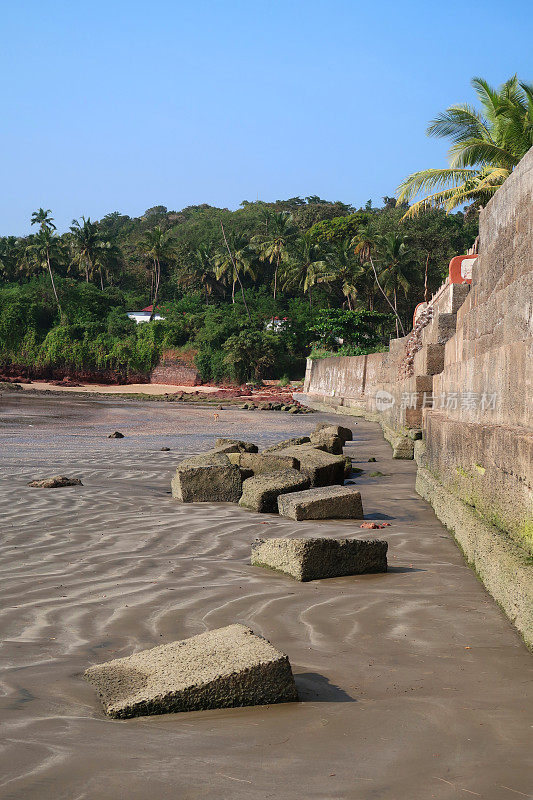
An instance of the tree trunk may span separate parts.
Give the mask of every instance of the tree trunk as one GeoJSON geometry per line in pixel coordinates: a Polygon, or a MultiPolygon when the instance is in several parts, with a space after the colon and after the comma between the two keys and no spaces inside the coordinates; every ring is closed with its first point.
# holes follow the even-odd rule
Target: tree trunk
{"type": "Polygon", "coordinates": [[[251,323],[251,315],[245,297],[243,285],[232,254],[228,244],[223,224],[221,219],[221,227],[225,244],[232,264],[239,283],[242,295],[244,305],[247,312],[248,319],[251,323]]]}
{"type": "Polygon", "coordinates": [[[395,288],[393,293],[394,303],[394,309],[396,316],[395,322],[396,332],[396,338],[399,338],[398,318],[397,309],[397,301],[396,290],[395,288]]]}
{"type": "Polygon", "coordinates": [[[103,271],[101,265],[99,270],[100,274],[100,278],[101,288],[102,292],[104,290],[103,271]]]}
{"type": "Polygon", "coordinates": [[[49,252],[47,249],[46,254],[47,265],[50,277],[53,290],[58,308],[60,313],[60,317],[62,317],[62,311],[57,292],[54,279],[49,256],[49,252]]]}
{"type": "Polygon", "coordinates": [[[155,277],[155,286],[154,297],[152,305],[152,311],[150,317],[150,321],[152,321],[156,312],[156,307],[158,298],[160,281],[160,264],[159,259],[154,259],[155,277]]]}
{"type": "Polygon", "coordinates": [[[312,309],[311,290],[311,286],[309,286],[308,289],[309,302],[309,306],[310,312],[312,309]]]}
{"type": "Polygon", "coordinates": [[[276,299],[277,289],[277,278],[279,266],[280,255],[278,254],[277,256],[275,269],[274,278],[274,284],[273,299],[276,299]]]}

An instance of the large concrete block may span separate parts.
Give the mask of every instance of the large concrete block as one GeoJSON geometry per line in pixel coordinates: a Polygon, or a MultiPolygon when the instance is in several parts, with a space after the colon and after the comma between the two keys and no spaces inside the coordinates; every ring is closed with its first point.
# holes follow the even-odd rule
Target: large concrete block
{"type": "Polygon", "coordinates": [[[171,482],[172,496],[183,502],[237,502],[241,496],[242,486],[241,475],[238,467],[231,463],[227,455],[221,453],[211,452],[189,458],[180,463],[171,482]]]}
{"type": "Polygon", "coordinates": [[[225,446],[231,445],[236,446],[236,449],[230,452],[253,453],[257,453],[258,449],[257,445],[249,442],[245,442],[240,440],[235,440],[221,437],[216,439],[215,444],[215,448],[218,449],[225,446]]]}
{"type": "Polygon", "coordinates": [[[287,469],[281,471],[259,474],[244,481],[242,485],[242,495],[238,505],[263,513],[277,513],[277,498],[282,494],[308,488],[310,484],[308,476],[294,469],[287,469]]]}
{"type": "Polygon", "coordinates": [[[340,437],[336,435],[330,435],[326,429],[322,431],[314,432],[311,436],[311,444],[326,452],[336,455],[342,455],[343,451],[344,440],[340,437]]]}
{"type": "Polygon", "coordinates": [[[102,700],[106,714],[114,718],[122,718],[176,712],[288,702],[299,699],[288,657],[244,625],[234,624],[183,640],[160,646],[89,668],[84,676],[97,690],[102,700]]]}
{"type": "Polygon", "coordinates": [[[265,454],[279,451],[291,446],[295,446],[311,442],[310,441],[310,437],[306,436],[296,437],[282,441],[267,448],[262,451],[265,454]]]}
{"type": "Polygon", "coordinates": [[[267,540],[257,539],[252,545],[251,564],[257,566],[262,566],[286,573],[300,581],[307,581],[341,576],[383,572],[387,572],[387,542],[379,540],[358,540],[322,538],[296,539],[276,538],[267,540]]]}
{"type": "Polygon", "coordinates": [[[364,519],[363,510],[360,492],[349,486],[325,486],[278,496],[278,508],[280,515],[299,521],[315,519],[364,519]]]}
{"type": "Polygon", "coordinates": [[[271,453],[234,453],[228,454],[229,460],[240,468],[242,473],[243,469],[249,471],[254,474],[258,474],[262,473],[288,469],[299,469],[299,461],[293,456],[287,455],[280,451],[271,453]]]}
{"type": "Polygon", "coordinates": [[[333,436],[337,436],[343,439],[344,444],[345,442],[353,440],[353,435],[351,429],[338,425],[321,423],[317,425],[312,435],[321,432],[333,436]]]}
{"type": "Polygon", "coordinates": [[[310,481],[310,486],[324,486],[344,483],[344,469],[345,465],[343,456],[335,455],[325,452],[309,445],[299,445],[284,449],[282,452],[287,455],[296,457],[300,463],[300,471],[308,476],[310,481]]]}

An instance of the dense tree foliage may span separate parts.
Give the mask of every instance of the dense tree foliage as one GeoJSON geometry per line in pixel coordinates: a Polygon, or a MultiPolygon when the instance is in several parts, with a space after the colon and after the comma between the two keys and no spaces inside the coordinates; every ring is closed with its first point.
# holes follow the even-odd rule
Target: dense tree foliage
{"type": "Polygon", "coordinates": [[[325,347],[359,352],[386,345],[388,336],[408,329],[414,306],[423,298],[426,269],[429,293],[441,284],[451,257],[467,250],[477,235],[477,215],[429,210],[412,219],[403,220],[405,206],[386,196],[383,207],[358,209],[314,196],[270,203],[246,201],[235,211],[203,205],[172,211],[157,205],[135,219],[115,211],[97,222],[85,217],[73,221],[69,231],[58,236],[50,210],[39,209],[31,218],[38,230],[26,237],[7,236],[0,239],[0,346],[3,367],[37,368],[49,366],[61,370],[114,370],[122,376],[149,372],[164,350],[192,349],[204,380],[241,380],[302,375],[306,355],[325,347]],[[165,316],[165,321],[136,326],[125,314],[150,304],[165,316]],[[351,338],[345,323],[343,336],[338,333],[341,318],[354,327],[351,338]],[[353,338],[364,326],[365,340],[353,338]],[[330,323],[330,336],[323,328],[330,323]]]}

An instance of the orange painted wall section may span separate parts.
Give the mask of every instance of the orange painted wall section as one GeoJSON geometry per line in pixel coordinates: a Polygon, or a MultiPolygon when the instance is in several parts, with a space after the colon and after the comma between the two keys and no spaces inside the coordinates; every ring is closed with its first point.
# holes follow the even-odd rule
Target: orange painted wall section
{"type": "Polygon", "coordinates": [[[460,255],[451,259],[449,266],[449,282],[455,284],[471,284],[472,266],[479,256],[475,255],[460,255]]]}

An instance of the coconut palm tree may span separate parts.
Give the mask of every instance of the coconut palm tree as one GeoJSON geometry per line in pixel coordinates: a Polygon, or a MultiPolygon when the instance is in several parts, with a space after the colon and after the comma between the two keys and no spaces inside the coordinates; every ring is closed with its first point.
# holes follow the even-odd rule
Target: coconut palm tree
{"type": "Polygon", "coordinates": [[[311,293],[312,287],[321,282],[328,272],[327,262],[322,257],[319,247],[306,232],[294,242],[290,255],[286,260],[281,275],[283,289],[291,288],[297,286],[308,294],[309,308],[312,309],[312,297],[311,293]]]}
{"type": "Polygon", "coordinates": [[[181,282],[187,285],[196,285],[199,281],[203,288],[207,305],[209,298],[213,293],[217,284],[217,280],[214,269],[214,259],[211,250],[204,243],[195,249],[191,254],[191,266],[184,275],[181,282]]]}
{"type": "Polygon", "coordinates": [[[98,269],[101,290],[104,291],[104,277],[108,283],[112,283],[114,278],[119,274],[123,263],[123,255],[119,246],[109,241],[101,241],[95,251],[93,264],[95,272],[98,269]]]}
{"type": "Polygon", "coordinates": [[[41,266],[45,266],[48,270],[56,302],[61,316],[62,312],[53,274],[51,263],[52,256],[57,253],[60,247],[59,240],[55,233],[56,227],[52,218],[50,209],[46,210],[40,208],[32,213],[31,222],[31,226],[38,224],[41,228],[33,238],[32,243],[28,246],[28,250],[35,255],[36,259],[41,266]]]}
{"type": "Polygon", "coordinates": [[[482,112],[466,104],[453,105],[434,119],[426,130],[428,136],[451,139],[452,145],[448,154],[449,167],[423,170],[412,174],[401,183],[397,190],[399,202],[409,201],[420,192],[433,192],[411,206],[404,216],[411,217],[428,208],[445,208],[447,212],[467,202],[474,201],[485,204],[503,183],[528,150],[533,146],[533,84],[520,83],[515,75],[496,90],[483,79],[475,76],[471,83],[482,105],[482,112]]]}
{"type": "Polygon", "coordinates": [[[174,242],[172,238],[170,230],[164,231],[160,226],[156,226],[151,230],[147,231],[142,239],[139,241],[137,246],[140,253],[151,260],[153,268],[153,284],[152,309],[150,320],[152,320],[156,312],[156,307],[159,295],[161,276],[161,262],[171,260],[175,255],[174,242]]]}
{"type": "Polygon", "coordinates": [[[404,237],[396,233],[389,233],[377,238],[376,257],[378,267],[380,284],[385,294],[392,299],[392,306],[396,319],[396,335],[399,336],[399,326],[402,331],[402,335],[406,334],[398,312],[398,294],[402,290],[406,297],[415,276],[413,255],[409,249],[404,237]]]}
{"type": "Polygon", "coordinates": [[[289,248],[290,244],[296,236],[297,230],[294,224],[292,215],[288,212],[277,212],[270,215],[268,222],[268,229],[266,235],[258,242],[261,261],[267,261],[274,266],[273,295],[275,300],[277,293],[278,273],[281,264],[289,259],[289,248]]]}
{"type": "Polygon", "coordinates": [[[231,282],[232,292],[232,303],[235,303],[235,291],[237,283],[240,283],[241,292],[244,298],[241,275],[249,274],[255,281],[255,273],[252,266],[253,252],[250,246],[249,239],[243,234],[229,234],[225,239],[225,246],[216,252],[213,260],[215,275],[218,281],[225,278],[231,282]]]}
{"type": "Polygon", "coordinates": [[[356,296],[360,293],[363,286],[364,280],[368,273],[368,268],[357,257],[351,238],[346,238],[342,241],[333,243],[328,253],[327,259],[333,271],[332,279],[340,285],[341,291],[348,303],[348,308],[352,311],[356,296]]]}
{"type": "Polygon", "coordinates": [[[71,241],[74,254],[73,262],[84,268],[86,281],[89,284],[90,277],[94,277],[95,265],[97,258],[97,251],[101,247],[102,242],[97,223],[91,221],[90,217],[86,219],[83,215],[81,218],[82,222],[76,219],[73,220],[70,228],[71,234],[71,241]]]}

